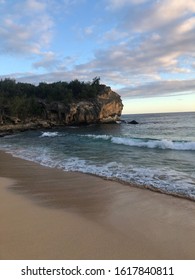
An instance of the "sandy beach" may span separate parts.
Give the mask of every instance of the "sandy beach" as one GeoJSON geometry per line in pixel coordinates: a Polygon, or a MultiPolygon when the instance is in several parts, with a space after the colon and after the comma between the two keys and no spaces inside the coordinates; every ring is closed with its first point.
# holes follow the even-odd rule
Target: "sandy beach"
{"type": "Polygon", "coordinates": [[[88,175],[70,172],[66,172],[53,168],[47,168],[26,160],[19,159],[0,151],[0,259],[168,259],[195,259],[195,203],[190,201],[130,186],[88,175]]]}

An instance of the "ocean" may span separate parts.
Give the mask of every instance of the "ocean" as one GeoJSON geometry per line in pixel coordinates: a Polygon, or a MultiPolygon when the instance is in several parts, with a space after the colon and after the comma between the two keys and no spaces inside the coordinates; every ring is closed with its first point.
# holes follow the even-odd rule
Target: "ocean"
{"type": "Polygon", "coordinates": [[[39,164],[53,168],[57,168],[67,171],[76,171],[96,175],[101,177],[126,183],[132,183],[144,188],[150,188],[154,190],[195,200],[195,112],[190,113],[172,113],[152,114],[124,115],[120,118],[126,121],[136,120],[139,124],[135,125],[125,123],[111,124],[100,124],[84,126],[74,126],[44,130],[28,131],[7,136],[0,139],[0,149],[12,154],[14,156],[39,163],[39,164]]]}

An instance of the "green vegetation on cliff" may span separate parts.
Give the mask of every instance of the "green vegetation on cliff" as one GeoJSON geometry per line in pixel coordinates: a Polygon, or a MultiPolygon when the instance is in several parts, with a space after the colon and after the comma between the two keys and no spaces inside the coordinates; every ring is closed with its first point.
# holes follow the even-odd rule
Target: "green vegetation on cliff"
{"type": "Polygon", "coordinates": [[[43,108],[39,100],[43,100],[47,103],[56,102],[61,102],[68,106],[71,102],[75,102],[85,100],[90,100],[96,98],[98,94],[103,88],[104,86],[100,84],[100,78],[95,77],[92,82],[81,82],[77,79],[70,82],[61,81],[48,84],[41,82],[38,86],[28,83],[23,83],[14,81],[16,80],[8,79],[0,80],[0,120],[4,116],[11,116],[16,117],[22,120],[33,117],[42,117],[43,113],[43,108]]]}

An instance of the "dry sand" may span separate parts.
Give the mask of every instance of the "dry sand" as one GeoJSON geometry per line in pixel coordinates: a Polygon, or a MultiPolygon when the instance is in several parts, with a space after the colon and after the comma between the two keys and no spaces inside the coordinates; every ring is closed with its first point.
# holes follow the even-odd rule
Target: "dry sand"
{"type": "Polygon", "coordinates": [[[15,158],[0,151],[0,259],[195,259],[195,203],[184,199],[177,198],[143,189],[137,188],[106,180],[93,176],[78,173],[64,172],[60,170],[43,167],[35,163],[15,158]]]}

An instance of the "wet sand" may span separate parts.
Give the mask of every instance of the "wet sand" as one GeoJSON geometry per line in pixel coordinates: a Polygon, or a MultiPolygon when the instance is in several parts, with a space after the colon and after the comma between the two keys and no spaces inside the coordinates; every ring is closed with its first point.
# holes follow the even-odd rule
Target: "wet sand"
{"type": "Polygon", "coordinates": [[[47,168],[31,162],[13,157],[0,151],[0,259],[168,259],[195,259],[195,202],[158,193],[147,190],[125,185],[93,176],[78,173],[66,172],[52,168],[47,168]]]}

